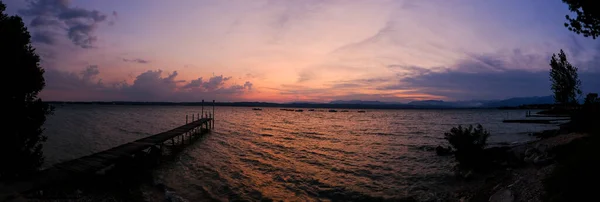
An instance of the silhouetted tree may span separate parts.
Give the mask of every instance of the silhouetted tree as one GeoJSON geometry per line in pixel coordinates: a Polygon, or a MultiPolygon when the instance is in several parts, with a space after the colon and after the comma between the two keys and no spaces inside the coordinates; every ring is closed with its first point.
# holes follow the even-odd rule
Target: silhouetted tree
{"type": "Polygon", "coordinates": [[[23,176],[37,171],[43,162],[42,143],[47,139],[42,134],[42,127],[47,117],[52,111],[48,104],[44,103],[37,96],[46,84],[43,75],[44,71],[39,64],[40,60],[30,42],[30,36],[21,18],[17,16],[9,16],[4,13],[6,7],[0,0],[0,63],[3,73],[1,97],[3,109],[2,114],[3,118],[2,131],[0,135],[0,179],[10,179],[23,176]]]}
{"type": "Polygon", "coordinates": [[[590,36],[594,39],[600,35],[600,7],[597,1],[593,0],[563,0],[564,3],[568,4],[570,11],[575,12],[577,16],[573,18],[566,14],[566,18],[568,22],[564,24],[568,29],[578,34],[581,34],[586,37],[590,36]]]}
{"type": "Polygon", "coordinates": [[[584,104],[585,105],[590,105],[600,103],[600,98],[599,98],[597,93],[588,93],[585,99],[584,104]]]}
{"type": "Polygon", "coordinates": [[[551,87],[554,93],[555,102],[563,105],[576,104],[577,100],[576,96],[581,93],[580,87],[581,83],[578,77],[577,67],[573,66],[568,62],[566,55],[561,48],[559,55],[553,54],[551,59],[550,66],[551,66],[550,73],[550,78],[552,82],[551,87]]]}

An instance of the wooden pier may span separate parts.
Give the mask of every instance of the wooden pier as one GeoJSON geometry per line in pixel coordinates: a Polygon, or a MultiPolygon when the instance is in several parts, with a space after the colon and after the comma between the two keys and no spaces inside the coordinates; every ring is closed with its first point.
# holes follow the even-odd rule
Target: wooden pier
{"type": "Polygon", "coordinates": [[[90,155],[60,163],[42,171],[36,176],[29,180],[16,182],[8,184],[0,184],[0,201],[6,201],[27,193],[55,185],[59,183],[68,182],[79,177],[97,174],[108,170],[121,162],[131,162],[131,160],[141,156],[149,156],[152,154],[158,154],[162,155],[163,148],[170,146],[184,145],[186,142],[190,143],[196,138],[214,128],[214,103],[212,113],[204,113],[204,108],[202,105],[202,114],[198,113],[191,116],[186,116],[186,124],[170,130],[130,142],[107,150],[90,155]]]}
{"type": "Polygon", "coordinates": [[[522,123],[539,124],[557,124],[557,122],[571,120],[567,118],[562,118],[564,119],[521,119],[507,120],[503,120],[503,123],[522,123]]]}

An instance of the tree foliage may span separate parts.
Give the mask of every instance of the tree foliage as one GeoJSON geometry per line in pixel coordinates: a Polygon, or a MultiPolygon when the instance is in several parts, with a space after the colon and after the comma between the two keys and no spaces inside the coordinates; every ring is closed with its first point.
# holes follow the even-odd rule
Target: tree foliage
{"type": "Polygon", "coordinates": [[[37,171],[43,162],[42,143],[47,139],[42,133],[45,120],[52,110],[47,103],[43,103],[37,94],[45,87],[44,70],[39,66],[40,59],[31,45],[30,35],[20,17],[16,16],[9,16],[4,13],[6,7],[0,0],[0,63],[5,77],[1,82],[2,90],[1,98],[4,105],[2,134],[0,136],[0,179],[9,179],[23,176],[37,171]]]}
{"type": "Polygon", "coordinates": [[[449,132],[444,134],[444,138],[451,144],[455,151],[455,157],[459,164],[464,167],[473,168],[478,166],[478,162],[480,162],[484,156],[483,154],[483,150],[487,143],[487,138],[489,137],[489,133],[479,124],[475,128],[471,125],[468,127],[463,127],[459,125],[458,127],[453,127],[449,132]]]}
{"type": "Polygon", "coordinates": [[[563,0],[564,3],[568,4],[570,11],[575,13],[577,17],[572,17],[566,14],[567,23],[564,24],[569,30],[582,35],[586,37],[591,37],[594,39],[600,35],[600,7],[597,1],[591,0],[563,0]]]}
{"type": "Polygon", "coordinates": [[[600,103],[600,98],[599,98],[597,93],[588,93],[585,99],[584,104],[585,105],[592,105],[600,103]]]}
{"type": "Polygon", "coordinates": [[[575,104],[577,103],[577,95],[580,95],[581,93],[580,87],[581,83],[578,77],[577,68],[568,62],[566,55],[561,48],[559,55],[553,54],[550,64],[551,68],[550,70],[551,88],[554,94],[554,98],[556,103],[564,105],[575,104]]]}

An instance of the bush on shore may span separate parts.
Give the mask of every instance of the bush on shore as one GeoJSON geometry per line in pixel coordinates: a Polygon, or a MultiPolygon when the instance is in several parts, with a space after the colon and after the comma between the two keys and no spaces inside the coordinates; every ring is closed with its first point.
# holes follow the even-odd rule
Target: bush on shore
{"type": "Polygon", "coordinates": [[[471,125],[467,127],[462,127],[460,124],[458,127],[454,127],[448,132],[444,134],[445,138],[452,146],[454,150],[454,155],[459,164],[460,168],[473,169],[480,169],[487,164],[481,162],[485,162],[484,148],[487,144],[487,139],[489,136],[489,132],[484,129],[480,124],[477,124],[475,128],[471,125]]]}

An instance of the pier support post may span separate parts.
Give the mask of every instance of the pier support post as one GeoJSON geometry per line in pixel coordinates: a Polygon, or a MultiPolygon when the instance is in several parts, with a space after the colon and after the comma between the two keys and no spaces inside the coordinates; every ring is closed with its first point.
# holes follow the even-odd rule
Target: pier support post
{"type": "Polygon", "coordinates": [[[215,107],[215,100],[213,100],[213,107],[211,121],[211,129],[215,128],[214,127],[214,121],[215,107]]]}

